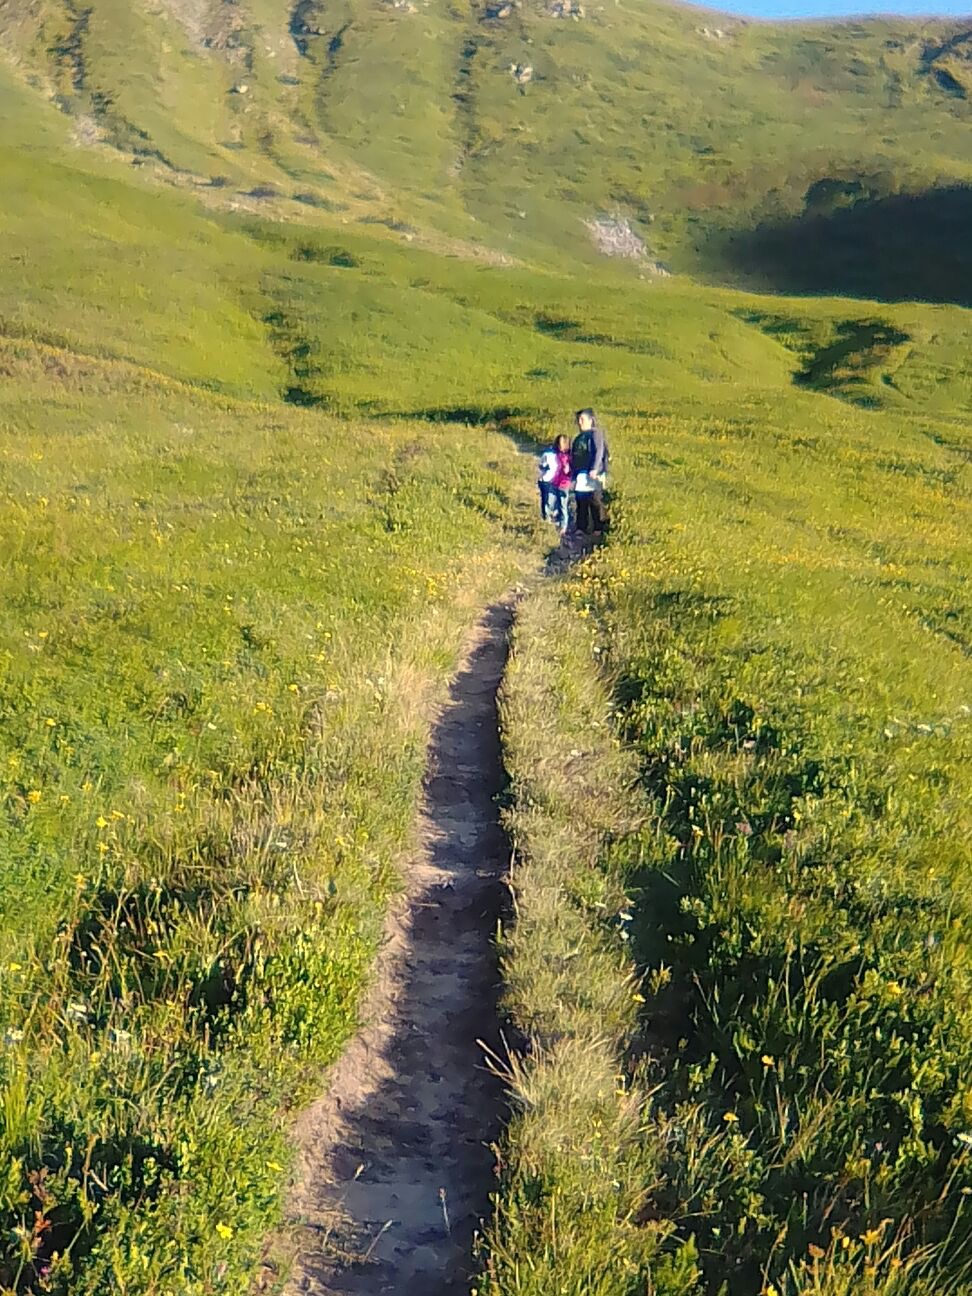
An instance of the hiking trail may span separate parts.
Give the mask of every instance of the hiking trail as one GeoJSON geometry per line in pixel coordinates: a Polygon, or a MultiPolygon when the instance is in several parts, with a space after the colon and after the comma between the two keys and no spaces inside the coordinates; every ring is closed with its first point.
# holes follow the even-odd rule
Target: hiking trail
{"type": "Polygon", "coordinates": [[[388,914],[375,980],[363,1008],[363,1026],[329,1074],[328,1091],[298,1123],[298,1181],[291,1212],[300,1222],[297,1258],[286,1290],[289,1296],[340,1296],[345,1293],[403,1296],[464,1296],[469,1290],[473,1239],[495,1183],[492,1144],[502,1130],[504,1086],[487,1069],[481,1041],[497,1049],[499,978],[494,942],[510,848],[499,822],[495,799],[504,784],[496,700],[507,657],[514,602],[508,598],[488,606],[467,642],[447,700],[432,728],[418,832],[419,850],[405,874],[406,892],[388,914]]]}

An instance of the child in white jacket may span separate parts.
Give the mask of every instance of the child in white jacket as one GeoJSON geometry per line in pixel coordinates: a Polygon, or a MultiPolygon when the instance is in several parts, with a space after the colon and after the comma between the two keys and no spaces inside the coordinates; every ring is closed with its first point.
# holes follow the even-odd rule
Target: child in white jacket
{"type": "Polygon", "coordinates": [[[538,465],[538,486],[540,498],[540,508],[541,518],[546,521],[551,519],[555,497],[555,490],[553,483],[558,471],[558,459],[556,450],[552,446],[541,454],[538,465]]]}

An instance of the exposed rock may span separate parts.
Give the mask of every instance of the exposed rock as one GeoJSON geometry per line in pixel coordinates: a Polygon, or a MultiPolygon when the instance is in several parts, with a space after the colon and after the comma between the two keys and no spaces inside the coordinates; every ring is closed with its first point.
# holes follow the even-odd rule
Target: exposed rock
{"type": "Polygon", "coordinates": [[[609,256],[639,259],[647,256],[646,244],[632,228],[629,220],[619,215],[612,216],[599,216],[585,222],[599,251],[609,256]]]}
{"type": "Polygon", "coordinates": [[[667,277],[671,272],[661,263],[651,259],[644,241],[633,229],[628,218],[618,214],[598,216],[584,223],[590,233],[597,248],[603,255],[640,261],[643,272],[659,277],[667,277]]]}
{"type": "Polygon", "coordinates": [[[72,134],[75,143],[82,146],[92,146],[103,140],[102,131],[94,117],[84,114],[78,114],[74,117],[72,134]]]}
{"type": "Polygon", "coordinates": [[[512,77],[521,87],[526,85],[532,80],[533,74],[533,69],[532,65],[523,65],[519,63],[511,63],[509,70],[512,77]]]}
{"type": "Polygon", "coordinates": [[[550,16],[563,19],[572,19],[577,21],[584,17],[585,11],[579,0],[549,0],[547,11],[550,16]]]}
{"type": "Polygon", "coordinates": [[[703,26],[695,29],[697,32],[705,38],[722,41],[728,37],[729,33],[723,29],[719,28],[711,28],[703,26]]]}
{"type": "Polygon", "coordinates": [[[244,23],[239,8],[226,0],[163,0],[163,4],[179,22],[192,40],[201,47],[231,56],[239,57],[243,53],[241,31],[244,23]]]}

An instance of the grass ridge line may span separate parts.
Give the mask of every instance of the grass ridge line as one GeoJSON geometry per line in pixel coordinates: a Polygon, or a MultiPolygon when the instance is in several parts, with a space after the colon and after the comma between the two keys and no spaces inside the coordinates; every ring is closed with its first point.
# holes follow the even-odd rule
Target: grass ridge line
{"type": "Polygon", "coordinates": [[[0,332],[0,359],[11,354],[16,359],[29,361],[31,357],[17,354],[25,349],[39,359],[69,361],[79,366],[88,364],[108,378],[113,370],[128,378],[137,391],[142,385],[161,388],[202,398],[215,409],[269,412],[279,409],[279,402],[256,400],[233,396],[151,368],[122,357],[100,356],[66,346],[40,341],[30,337],[0,332]]]}

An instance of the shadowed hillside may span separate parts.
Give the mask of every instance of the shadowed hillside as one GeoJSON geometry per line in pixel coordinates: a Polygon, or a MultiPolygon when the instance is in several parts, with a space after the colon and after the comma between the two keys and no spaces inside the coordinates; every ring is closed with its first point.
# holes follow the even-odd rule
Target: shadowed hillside
{"type": "Polygon", "coordinates": [[[924,192],[855,201],[824,211],[814,210],[811,202],[802,216],[733,235],[721,244],[716,264],[754,285],[776,291],[802,294],[837,293],[880,300],[922,300],[972,306],[972,187],[956,186],[924,192]]]}

